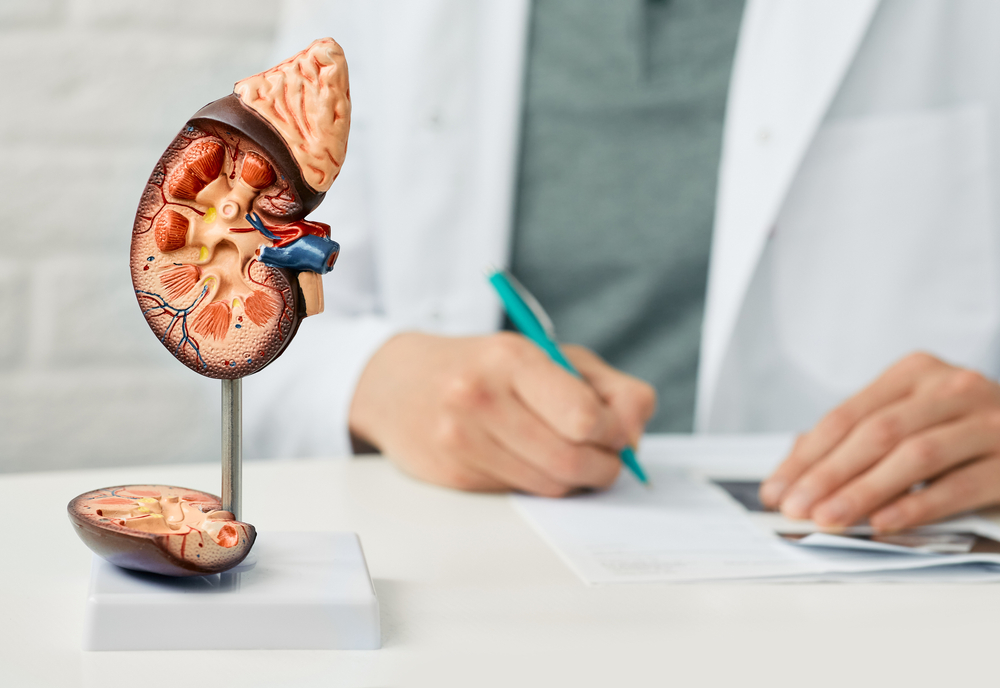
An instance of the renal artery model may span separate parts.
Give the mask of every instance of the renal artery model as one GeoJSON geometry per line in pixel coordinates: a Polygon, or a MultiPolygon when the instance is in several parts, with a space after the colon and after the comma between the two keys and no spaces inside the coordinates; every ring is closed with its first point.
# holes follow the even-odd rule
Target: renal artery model
{"type": "Polygon", "coordinates": [[[233,379],[253,374],[274,360],[291,341],[302,318],[323,311],[322,274],[331,270],[340,250],[326,225],[305,220],[338,176],[346,154],[351,110],[347,65],[341,47],[331,39],[321,39],[299,54],[269,70],[236,83],[233,94],[205,106],[190,119],[159,160],[145,188],[134,223],[131,252],[131,269],[135,292],[147,322],[164,346],[185,365],[207,377],[233,379]]]}

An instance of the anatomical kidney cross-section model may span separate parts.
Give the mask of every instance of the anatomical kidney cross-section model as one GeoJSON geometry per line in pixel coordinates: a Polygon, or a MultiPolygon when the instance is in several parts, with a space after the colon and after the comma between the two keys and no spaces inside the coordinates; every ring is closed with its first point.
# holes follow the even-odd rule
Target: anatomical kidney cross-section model
{"type": "Polygon", "coordinates": [[[234,520],[232,513],[222,510],[219,498],[211,494],[179,487],[156,485],[131,485],[96,490],[80,495],[70,502],[68,511],[80,537],[96,554],[121,567],[173,576],[202,575],[226,571],[242,562],[250,551],[256,535],[254,526],[234,520]]]}
{"type": "MultiPolygon", "coordinates": [[[[232,94],[208,104],[191,117],[159,159],[142,194],[133,227],[130,262],[135,294],[149,327],[171,354],[198,374],[230,381],[257,372],[279,356],[295,335],[301,319],[323,311],[322,275],[331,270],[340,250],[327,225],[304,219],[317,207],[339,173],[346,155],[351,109],[347,64],[341,46],[327,37],[271,69],[238,82],[232,94]]],[[[76,497],[68,509],[82,539],[99,555],[122,567],[171,575],[200,575],[225,571],[239,564],[249,552],[257,532],[224,509],[219,498],[199,491],[160,485],[133,485],[96,490],[76,497]]]]}
{"type": "Polygon", "coordinates": [[[132,231],[131,268],[137,298],[151,330],[177,359],[200,374],[215,378],[238,378],[256,372],[276,358],[290,342],[302,318],[323,311],[321,276],[332,268],[340,247],[329,239],[329,226],[303,219],[320,203],[339,172],[346,153],[350,116],[348,76],[342,50],[329,38],[270,70],[237,83],[233,94],[205,106],[190,119],[157,163],[143,194],[132,231]]]}

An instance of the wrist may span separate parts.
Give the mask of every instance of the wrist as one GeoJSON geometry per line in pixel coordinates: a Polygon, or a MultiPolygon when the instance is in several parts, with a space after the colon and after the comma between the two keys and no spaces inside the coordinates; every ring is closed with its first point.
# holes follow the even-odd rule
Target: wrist
{"type": "MultiPolygon", "coordinates": [[[[352,450],[356,454],[380,452],[385,445],[379,436],[387,421],[396,415],[390,406],[397,395],[400,376],[397,372],[398,366],[393,362],[398,358],[397,353],[414,336],[421,336],[413,332],[401,332],[387,339],[368,360],[361,372],[350,405],[348,415],[348,427],[352,450]]],[[[401,361],[407,365],[405,354],[401,361]]]]}

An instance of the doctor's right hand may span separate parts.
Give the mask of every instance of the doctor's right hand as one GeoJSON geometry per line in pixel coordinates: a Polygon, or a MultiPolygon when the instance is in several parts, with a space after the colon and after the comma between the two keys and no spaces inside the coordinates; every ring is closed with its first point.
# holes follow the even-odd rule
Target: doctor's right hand
{"type": "Polygon", "coordinates": [[[618,453],[624,446],[637,442],[657,403],[652,386],[610,367],[595,354],[581,347],[566,346],[562,349],[588,382],[574,377],[549,359],[543,351],[518,333],[500,333],[483,337],[444,337],[405,332],[389,340],[370,360],[360,379],[352,403],[349,422],[352,435],[374,445],[408,473],[423,480],[465,490],[480,491],[516,490],[548,496],[561,496],[583,488],[604,488],[613,482],[622,468],[618,453]]]}

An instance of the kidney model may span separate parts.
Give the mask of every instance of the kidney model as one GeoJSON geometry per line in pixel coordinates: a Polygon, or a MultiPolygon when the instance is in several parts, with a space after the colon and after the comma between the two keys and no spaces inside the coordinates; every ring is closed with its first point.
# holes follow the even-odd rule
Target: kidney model
{"type": "MultiPolygon", "coordinates": [[[[278,357],[293,338],[302,319],[323,311],[322,275],[334,268],[340,246],[330,238],[330,226],[307,220],[338,175],[346,155],[351,113],[348,69],[342,48],[327,37],[273,68],[238,82],[232,94],[206,105],[191,117],[158,160],[144,189],[133,224],[130,263],[136,297],[149,327],[172,355],[194,371],[210,378],[235,379],[257,372],[278,357]]],[[[171,486],[127,485],[88,492],[69,502],[69,513],[79,535],[93,551],[122,567],[176,576],[215,574],[238,565],[247,556],[257,534],[252,525],[236,521],[213,494],[171,486]]]]}

